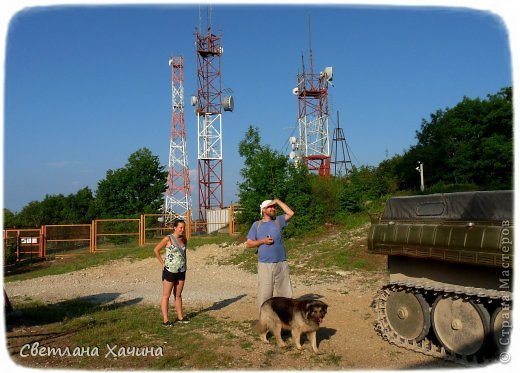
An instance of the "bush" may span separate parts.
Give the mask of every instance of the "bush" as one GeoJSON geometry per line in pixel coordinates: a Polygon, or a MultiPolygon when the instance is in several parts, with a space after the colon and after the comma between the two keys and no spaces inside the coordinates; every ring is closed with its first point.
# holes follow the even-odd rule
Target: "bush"
{"type": "Polygon", "coordinates": [[[16,238],[9,238],[5,240],[4,241],[5,245],[4,250],[4,265],[8,265],[15,264],[16,262],[16,257],[17,243],[18,239],[16,238]]]}
{"type": "Polygon", "coordinates": [[[419,194],[447,193],[460,192],[471,191],[475,191],[479,190],[478,186],[474,184],[446,184],[441,182],[435,184],[428,188],[426,188],[425,192],[419,194]]]}

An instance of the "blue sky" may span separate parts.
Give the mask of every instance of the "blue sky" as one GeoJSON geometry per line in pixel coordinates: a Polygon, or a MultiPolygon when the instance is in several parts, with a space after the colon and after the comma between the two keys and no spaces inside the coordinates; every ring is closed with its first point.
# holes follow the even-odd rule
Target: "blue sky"
{"type": "MultiPolygon", "coordinates": [[[[262,142],[279,151],[287,152],[287,142],[297,123],[297,99],[292,93],[303,57],[308,65],[308,17],[311,17],[312,45],[315,71],[333,65],[335,86],[329,89],[330,112],[335,121],[337,110],[355,165],[376,165],[387,157],[402,153],[416,142],[415,133],[432,112],[456,105],[463,97],[482,98],[512,84],[512,65],[508,25],[497,14],[472,8],[419,6],[405,7],[337,4],[333,5],[264,5],[217,4],[212,7],[212,29],[222,34],[222,88],[232,88],[235,101],[235,112],[223,114],[224,203],[237,201],[237,184],[242,161],[238,154],[238,145],[249,125],[259,127],[262,142]]],[[[184,66],[188,157],[190,169],[196,170],[196,118],[189,104],[189,96],[196,92],[195,29],[198,23],[198,5],[161,5],[153,6],[49,6],[21,9],[10,18],[6,27],[4,86],[4,207],[18,212],[30,201],[43,199],[46,194],[71,194],[88,185],[94,192],[108,170],[123,167],[131,153],[146,146],[167,166],[171,120],[171,71],[167,61],[171,55],[184,55],[184,66]]],[[[192,200],[197,205],[197,189],[193,187],[192,200]]],[[[206,7],[202,7],[204,25],[206,7]]],[[[192,176],[192,186],[198,181],[192,176]]]]}

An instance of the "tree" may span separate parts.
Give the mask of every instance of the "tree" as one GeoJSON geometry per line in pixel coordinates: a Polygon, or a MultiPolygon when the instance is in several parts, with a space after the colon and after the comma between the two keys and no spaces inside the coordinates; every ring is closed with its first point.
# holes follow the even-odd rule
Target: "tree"
{"type": "Polygon", "coordinates": [[[372,202],[379,200],[386,195],[395,191],[395,179],[390,176],[390,173],[393,168],[395,160],[400,158],[393,157],[393,159],[384,161],[381,163],[380,167],[376,168],[372,166],[368,166],[354,167],[346,180],[346,184],[339,198],[340,205],[345,211],[353,213],[359,212],[368,209],[372,202]]]}
{"type": "Polygon", "coordinates": [[[114,217],[132,216],[144,213],[157,213],[163,202],[163,194],[166,189],[166,185],[167,171],[165,171],[165,167],[160,165],[158,156],[154,156],[148,148],[142,148],[131,154],[128,159],[128,163],[124,167],[114,170],[108,170],[106,174],[106,178],[98,182],[98,188],[96,193],[95,204],[96,211],[100,216],[105,218],[114,217]]]}
{"type": "Polygon", "coordinates": [[[31,201],[17,214],[16,219],[17,223],[17,227],[22,228],[39,228],[43,224],[45,224],[42,206],[42,203],[38,201],[31,201]]]}
{"type": "Polygon", "coordinates": [[[288,174],[286,184],[286,189],[285,202],[291,207],[295,214],[290,223],[283,233],[288,237],[308,233],[312,228],[324,223],[323,218],[325,207],[324,201],[317,199],[313,194],[311,179],[319,177],[315,175],[310,175],[304,164],[300,163],[298,164],[290,164],[288,168],[288,174]]]}
{"type": "Polygon", "coordinates": [[[8,228],[12,228],[16,227],[16,214],[6,208],[4,208],[3,211],[3,221],[4,229],[8,228]]]}
{"type": "Polygon", "coordinates": [[[415,170],[418,160],[425,163],[425,184],[430,185],[441,183],[448,184],[475,184],[484,189],[512,188],[513,157],[512,136],[512,88],[502,88],[497,94],[487,96],[487,100],[465,98],[454,107],[438,111],[430,116],[430,121],[423,120],[420,131],[415,132],[418,142],[404,154],[401,161],[395,168],[402,183],[401,187],[417,189],[419,179],[415,170]]]}
{"type": "Polygon", "coordinates": [[[260,138],[258,129],[250,126],[247,131],[245,137],[239,144],[239,155],[244,158],[244,166],[240,171],[243,181],[238,183],[238,195],[243,212],[240,214],[239,221],[242,223],[251,223],[260,218],[260,204],[263,200],[275,198],[285,199],[288,160],[285,156],[267,146],[260,145],[260,138]]]}
{"type": "Polygon", "coordinates": [[[289,236],[297,235],[309,231],[310,227],[323,223],[322,219],[325,209],[323,201],[314,197],[312,183],[313,177],[303,165],[290,164],[286,156],[261,144],[258,129],[250,126],[247,131],[245,137],[239,144],[239,153],[244,159],[244,166],[240,171],[243,181],[238,184],[240,205],[243,209],[239,217],[239,223],[250,224],[260,219],[260,204],[263,200],[277,198],[284,201],[295,211],[295,215],[288,226],[284,231],[284,235],[289,236]]]}
{"type": "Polygon", "coordinates": [[[41,203],[42,219],[41,224],[45,224],[49,225],[56,224],[61,224],[70,223],[65,220],[63,214],[65,208],[66,202],[66,197],[61,194],[56,195],[46,195],[44,199],[41,203]]]}
{"type": "Polygon", "coordinates": [[[96,217],[94,211],[94,202],[95,200],[92,191],[87,186],[76,193],[77,194],[71,194],[65,198],[63,211],[62,212],[63,221],[70,224],[82,224],[89,223],[96,217]]]}

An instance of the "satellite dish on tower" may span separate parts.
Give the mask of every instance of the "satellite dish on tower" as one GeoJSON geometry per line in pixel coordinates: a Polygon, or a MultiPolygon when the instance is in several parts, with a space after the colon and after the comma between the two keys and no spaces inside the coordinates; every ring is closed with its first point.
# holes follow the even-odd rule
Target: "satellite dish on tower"
{"type": "Polygon", "coordinates": [[[291,151],[289,155],[289,157],[291,160],[295,158],[296,157],[296,153],[293,151],[291,151]]]}
{"type": "Polygon", "coordinates": [[[198,97],[194,95],[191,96],[190,104],[191,102],[191,106],[196,106],[198,103],[198,97]]]}
{"type": "Polygon", "coordinates": [[[330,82],[333,80],[333,68],[331,67],[326,67],[323,72],[324,75],[327,81],[330,82]]]}
{"type": "Polygon", "coordinates": [[[293,95],[296,95],[297,96],[299,92],[299,91],[298,87],[294,87],[292,91],[293,95]]]}
{"type": "Polygon", "coordinates": [[[224,111],[227,111],[232,112],[234,108],[234,101],[233,96],[224,96],[222,106],[223,104],[224,111]]]}

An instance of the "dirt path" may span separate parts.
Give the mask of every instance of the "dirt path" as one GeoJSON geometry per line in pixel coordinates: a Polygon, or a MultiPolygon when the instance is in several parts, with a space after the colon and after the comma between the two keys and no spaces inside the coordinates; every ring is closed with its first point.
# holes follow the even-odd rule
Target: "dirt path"
{"type": "MultiPolygon", "coordinates": [[[[341,367],[345,369],[386,369],[455,367],[453,364],[401,349],[384,342],[373,330],[374,316],[370,307],[373,296],[380,285],[385,282],[385,273],[341,272],[341,277],[330,280],[312,276],[300,277],[292,276],[295,297],[312,294],[329,304],[329,311],[323,325],[319,345],[322,352],[341,356],[341,367]]],[[[50,276],[4,284],[12,303],[29,298],[50,302],[83,297],[115,301],[138,300],[144,304],[159,305],[161,290],[160,268],[156,259],[152,258],[138,261],[123,260],[113,264],[100,266],[62,275],[50,276]]],[[[189,252],[189,268],[183,298],[186,309],[210,308],[210,314],[220,319],[243,322],[257,318],[256,291],[256,275],[244,271],[234,266],[216,264],[218,259],[235,251],[245,250],[244,244],[222,248],[215,245],[206,245],[189,252]]],[[[283,354],[280,368],[297,366],[286,360],[297,359],[293,354],[283,354]]],[[[265,348],[259,341],[258,349],[265,348]]],[[[307,342],[303,348],[310,349],[307,342]]]]}

